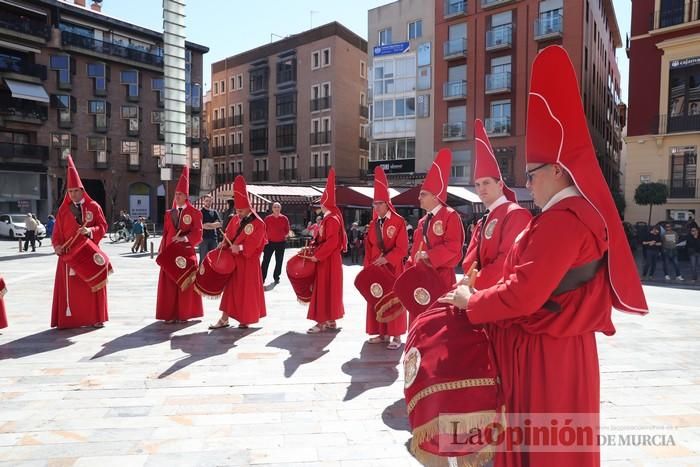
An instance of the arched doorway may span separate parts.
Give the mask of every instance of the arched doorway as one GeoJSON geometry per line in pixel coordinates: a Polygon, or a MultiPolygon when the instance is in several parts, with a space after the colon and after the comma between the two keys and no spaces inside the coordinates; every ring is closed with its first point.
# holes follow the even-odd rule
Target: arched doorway
{"type": "Polygon", "coordinates": [[[166,201],[166,196],[165,198],[166,193],[164,185],[160,184],[157,188],[157,218],[152,221],[158,223],[164,218],[166,207],[165,205],[166,201]]]}
{"type": "Polygon", "coordinates": [[[143,217],[147,219],[151,218],[151,199],[150,195],[151,189],[149,185],[141,182],[138,182],[131,185],[129,189],[129,213],[132,218],[143,217]]]}

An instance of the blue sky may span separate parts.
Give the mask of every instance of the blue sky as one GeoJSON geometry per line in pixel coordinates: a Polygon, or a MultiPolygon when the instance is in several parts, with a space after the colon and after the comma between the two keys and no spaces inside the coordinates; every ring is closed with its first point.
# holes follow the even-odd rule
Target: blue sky
{"type": "MultiPolygon", "coordinates": [[[[186,10],[187,40],[208,46],[210,51],[205,57],[205,89],[209,89],[208,77],[211,63],[232,55],[263,45],[282,36],[298,33],[307,29],[312,25],[317,26],[336,20],[363,38],[367,38],[367,10],[391,2],[387,0],[353,0],[349,1],[333,0],[260,0],[256,1],[234,0],[188,0],[186,10]]],[[[103,12],[135,24],[156,30],[162,30],[161,0],[104,0],[103,12]]],[[[625,33],[629,30],[631,0],[613,0],[624,44],[625,33]]],[[[623,102],[627,100],[627,60],[623,47],[618,52],[618,62],[622,75],[623,102]]]]}

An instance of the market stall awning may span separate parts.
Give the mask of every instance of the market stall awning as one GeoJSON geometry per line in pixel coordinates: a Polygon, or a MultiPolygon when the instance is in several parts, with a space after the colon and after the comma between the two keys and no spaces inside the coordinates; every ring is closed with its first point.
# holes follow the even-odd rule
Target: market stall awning
{"type": "MultiPolygon", "coordinates": [[[[248,184],[247,189],[251,203],[257,212],[265,212],[269,210],[274,202],[278,202],[283,205],[283,210],[285,206],[307,206],[313,203],[321,195],[321,191],[311,186],[258,185],[248,184]]],[[[219,187],[211,193],[214,199],[214,208],[222,211],[227,208],[227,201],[233,198],[233,183],[227,183],[219,187]]],[[[196,202],[198,207],[201,203],[201,199],[196,202]]]]}
{"type": "MultiPolygon", "coordinates": [[[[458,186],[448,186],[447,204],[453,207],[480,203],[480,199],[473,190],[473,188],[458,186]]],[[[392,198],[392,202],[395,207],[419,207],[418,196],[422,187],[418,185],[392,198]]]]}

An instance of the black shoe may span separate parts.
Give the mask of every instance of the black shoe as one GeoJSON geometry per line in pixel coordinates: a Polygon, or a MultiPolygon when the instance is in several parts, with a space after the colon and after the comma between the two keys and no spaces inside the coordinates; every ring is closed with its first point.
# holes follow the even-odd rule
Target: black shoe
{"type": "Polygon", "coordinates": [[[275,279],[274,282],[275,284],[279,284],[280,280],[279,279],[275,279]]]}

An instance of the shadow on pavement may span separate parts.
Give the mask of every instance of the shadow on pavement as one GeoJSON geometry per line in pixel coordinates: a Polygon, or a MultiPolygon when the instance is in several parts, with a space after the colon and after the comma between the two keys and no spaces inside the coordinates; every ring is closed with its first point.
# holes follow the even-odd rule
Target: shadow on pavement
{"type": "Polygon", "coordinates": [[[385,408],[382,413],[382,420],[386,426],[394,430],[401,431],[411,431],[408,419],[406,403],[403,397],[385,408]]]}
{"type": "Polygon", "coordinates": [[[312,335],[290,331],[270,341],[266,346],[287,350],[291,355],[284,361],[284,374],[286,378],[291,377],[301,365],[314,362],[330,351],[326,348],[336,336],[338,332],[324,332],[312,335]]]}
{"type": "Polygon", "coordinates": [[[45,253],[33,252],[29,252],[19,253],[12,255],[4,255],[0,257],[0,262],[7,261],[24,258],[31,258],[38,257],[51,256],[55,255],[53,251],[45,253]]]}
{"type": "Polygon", "coordinates": [[[365,342],[362,347],[360,352],[360,356],[344,363],[341,368],[343,372],[351,376],[351,382],[346,391],[344,401],[351,400],[365,392],[374,388],[383,387],[392,385],[398,379],[398,371],[397,366],[400,360],[402,353],[402,348],[391,350],[386,349],[386,344],[370,344],[365,342]]]}
{"type": "Polygon", "coordinates": [[[202,322],[199,320],[192,320],[185,323],[170,324],[166,324],[160,321],[152,323],[132,333],[120,336],[104,344],[102,349],[90,359],[92,360],[104,357],[119,352],[158,344],[170,340],[171,334],[202,322]]]}
{"type": "Polygon", "coordinates": [[[212,332],[204,331],[190,334],[173,336],[171,340],[171,349],[178,349],[189,355],[175,362],[166,370],[157,377],[160,379],[165,378],[186,367],[192,364],[214,356],[226,354],[230,349],[236,347],[236,342],[245,337],[247,337],[261,328],[249,328],[245,329],[231,328],[227,328],[212,332]]]}
{"type": "Polygon", "coordinates": [[[50,329],[0,345],[0,360],[11,359],[17,359],[64,348],[74,344],[70,338],[89,332],[98,330],[95,328],[87,327],[72,329],[50,329]]]}

